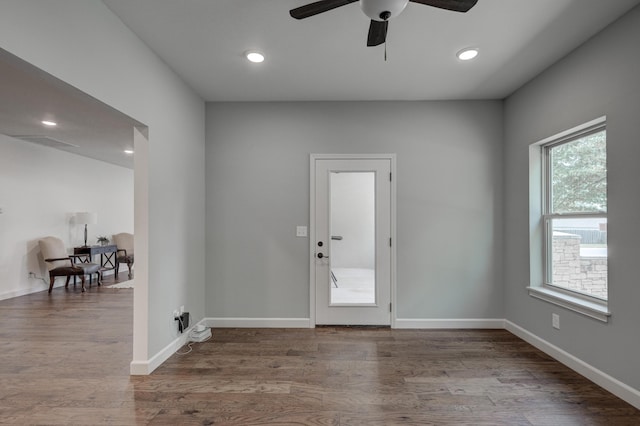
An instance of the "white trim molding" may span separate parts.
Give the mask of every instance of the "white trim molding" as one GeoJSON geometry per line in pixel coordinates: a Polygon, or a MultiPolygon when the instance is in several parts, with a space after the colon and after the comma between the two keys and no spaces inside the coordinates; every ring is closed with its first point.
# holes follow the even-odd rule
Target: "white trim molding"
{"type": "Polygon", "coordinates": [[[313,328],[313,327],[309,318],[206,318],[201,322],[207,327],[230,328],[313,328]]]}
{"type": "MultiPolygon", "coordinates": [[[[48,290],[49,284],[49,277],[47,273],[46,277],[41,277],[37,276],[30,278],[39,283],[26,288],[22,288],[15,290],[5,292],[0,294],[0,300],[4,300],[48,290]]],[[[55,283],[53,288],[59,288],[65,286],[65,281],[61,279],[56,279],[55,283]]],[[[102,277],[111,275],[115,274],[113,270],[110,270],[103,272],[102,277]]],[[[87,287],[89,286],[89,282],[87,282],[87,287]]],[[[90,285],[96,285],[95,282],[90,285]]]]}
{"type": "MultiPolygon", "coordinates": [[[[395,325],[391,328],[400,329],[504,329],[504,319],[396,319],[395,325]]],[[[206,318],[200,322],[207,327],[220,328],[315,328],[315,325],[311,322],[310,318],[206,318]]]]}
{"type": "Polygon", "coordinates": [[[585,362],[552,344],[544,340],[525,329],[505,319],[505,329],[530,344],[547,354],[566,366],[602,387],[633,406],[640,409],[640,391],[635,389],[585,362]]]}
{"type": "Polygon", "coordinates": [[[188,342],[188,333],[186,329],[185,332],[148,360],[140,361],[133,360],[130,364],[130,375],[149,375],[157,368],[173,355],[174,353],[188,342]]]}
{"type": "MultiPolygon", "coordinates": [[[[28,288],[20,289],[15,290],[6,292],[0,294],[0,300],[4,300],[13,298],[25,295],[48,290],[49,283],[43,280],[44,284],[34,285],[28,288]]],[[[54,288],[64,287],[64,281],[60,280],[55,280],[58,281],[54,284],[54,288]]],[[[36,279],[41,279],[40,277],[36,279]]]]}
{"type": "Polygon", "coordinates": [[[172,355],[189,342],[189,332],[194,329],[196,325],[206,325],[205,320],[202,320],[197,323],[186,329],[185,329],[183,333],[148,360],[137,361],[133,360],[130,364],[130,375],[148,375],[150,374],[172,356],[172,355]]]}
{"type": "Polygon", "coordinates": [[[504,329],[504,319],[406,319],[396,318],[394,328],[397,329],[504,329]]]}
{"type": "Polygon", "coordinates": [[[530,296],[565,308],[603,322],[607,322],[611,314],[607,307],[606,302],[600,303],[593,301],[587,300],[578,296],[563,292],[551,290],[544,287],[537,287],[531,286],[527,288],[530,296]]]}

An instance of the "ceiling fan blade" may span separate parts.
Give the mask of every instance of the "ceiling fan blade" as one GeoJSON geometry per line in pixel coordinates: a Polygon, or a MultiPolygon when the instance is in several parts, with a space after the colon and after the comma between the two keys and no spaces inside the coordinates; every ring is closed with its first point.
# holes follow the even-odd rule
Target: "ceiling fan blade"
{"type": "Polygon", "coordinates": [[[388,26],[388,21],[381,21],[371,20],[368,36],[367,42],[367,46],[377,46],[384,43],[386,39],[387,32],[388,26]]]}
{"type": "Polygon", "coordinates": [[[408,0],[411,2],[422,4],[448,10],[460,12],[466,12],[472,8],[476,4],[478,0],[408,0]]]}
{"type": "Polygon", "coordinates": [[[290,10],[290,14],[292,18],[298,19],[302,19],[322,13],[357,1],[359,0],[322,0],[312,3],[290,10]]]}

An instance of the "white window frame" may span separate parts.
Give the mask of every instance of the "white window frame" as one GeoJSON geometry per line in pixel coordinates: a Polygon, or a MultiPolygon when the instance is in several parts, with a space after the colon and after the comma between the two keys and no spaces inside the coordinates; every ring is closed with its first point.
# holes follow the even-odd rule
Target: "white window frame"
{"type": "Polygon", "coordinates": [[[549,150],[555,146],[574,141],[583,137],[606,129],[606,117],[602,117],[545,139],[532,145],[530,151],[530,218],[531,278],[528,290],[531,296],[582,314],[604,322],[611,316],[607,300],[583,293],[563,288],[552,284],[551,252],[552,236],[551,221],[555,219],[584,218],[607,218],[607,212],[559,214],[550,212],[552,191],[549,176],[549,150]]]}

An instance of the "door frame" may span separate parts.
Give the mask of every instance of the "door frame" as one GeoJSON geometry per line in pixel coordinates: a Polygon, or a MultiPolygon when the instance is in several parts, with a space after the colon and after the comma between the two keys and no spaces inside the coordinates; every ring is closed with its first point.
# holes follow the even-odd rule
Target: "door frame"
{"type": "Polygon", "coordinates": [[[310,154],[310,208],[309,231],[309,295],[310,299],[309,308],[309,328],[315,328],[316,324],[316,293],[315,252],[316,230],[315,224],[316,216],[315,212],[316,204],[316,161],[329,159],[332,160],[365,160],[378,159],[390,161],[391,175],[390,202],[391,239],[390,268],[391,274],[390,278],[391,324],[391,328],[395,328],[397,315],[396,300],[396,249],[397,245],[396,230],[396,154],[310,154]]]}

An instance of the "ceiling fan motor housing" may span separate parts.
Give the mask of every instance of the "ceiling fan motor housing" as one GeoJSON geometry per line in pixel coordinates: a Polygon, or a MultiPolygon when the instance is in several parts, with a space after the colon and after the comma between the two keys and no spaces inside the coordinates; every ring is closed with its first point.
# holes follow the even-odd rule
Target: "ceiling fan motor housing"
{"type": "Polygon", "coordinates": [[[399,15],[404,9],[408,3],[409,0],[360,0],[360,4],[363,11],[370,19],[378,21],[385,21],[399,15]]]}

